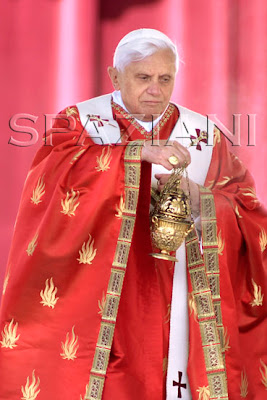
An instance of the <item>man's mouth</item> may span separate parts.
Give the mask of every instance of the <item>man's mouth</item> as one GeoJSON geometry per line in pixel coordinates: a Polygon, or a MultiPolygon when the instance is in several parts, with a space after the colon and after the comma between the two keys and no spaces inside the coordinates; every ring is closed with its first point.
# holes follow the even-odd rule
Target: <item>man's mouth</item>
{"type": "Polygon", "coordinates": [[[147,100],[149,101],[144,101],[145,104],[149,104],[154,105],[161,104],[161,102],[159,101],[153,101],[147,100]]]}

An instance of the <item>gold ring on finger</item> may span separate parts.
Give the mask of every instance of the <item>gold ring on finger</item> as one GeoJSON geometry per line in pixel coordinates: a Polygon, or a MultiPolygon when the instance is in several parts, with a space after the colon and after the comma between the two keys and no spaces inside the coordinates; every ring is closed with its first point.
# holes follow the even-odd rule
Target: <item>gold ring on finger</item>
{"type": "Polygon", "coordinates": [[[179,163],[179,159],[174,155],[173,155],[169,157],[168,160],[170,163],[170,164],[174,166],[178,164],[179,163]]]}

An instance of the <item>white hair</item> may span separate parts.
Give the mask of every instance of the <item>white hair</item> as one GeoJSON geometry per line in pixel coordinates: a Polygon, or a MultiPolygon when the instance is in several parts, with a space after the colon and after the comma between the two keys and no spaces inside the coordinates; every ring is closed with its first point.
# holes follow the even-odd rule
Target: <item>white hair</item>
{"type": "Polygon", "coordinates": [[[179,63],[179,58],[176,46],[171,40],[168,36],[157,30],[151,29],[139,29],[129,33],[121,39],[115,51],[113,61],[113,66],[119,71],[123,71],[126,66],[132,62],[139,61],[153,54],[157,51],[163,49],[170,49],[174,55],[176,68],[176,72],[178,71],[179,63]]]}

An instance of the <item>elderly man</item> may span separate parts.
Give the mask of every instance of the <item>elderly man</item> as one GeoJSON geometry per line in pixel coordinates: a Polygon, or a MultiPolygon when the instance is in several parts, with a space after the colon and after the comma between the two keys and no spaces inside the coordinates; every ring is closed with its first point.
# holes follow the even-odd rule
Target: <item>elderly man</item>
{"type": "Polygon", "coordinates": [[[131,32],[122,39],[115,52],[113,66],[107,69],[115,90],[112,94],[89,100],[67,108],[57,116],[53,129],[44,136],[45,144],[37,153],[25,185],[5,280],[1,316],[0,398],[4,400],[19,398],[45,400],[103,399],[108,400],[217,399],[262,399],[267,385],[267,358],[263,351],[264,319],[266,315],[264,261],[267,242],[265,215],[255,195],[251,177],[237,158],[228,152],[223,137],[215,126],[204,117],[170,102],[178,65],[177,48],[167,36],[156,30],[142,29],[131,32]],[[182,179],[182,187],[190,192],[192,212],[196,227],[177,252],[178,263],[151,258],[150,226],[149,215],[151,186],[160,191],[174,166],[187,166],[188,176],[182,179]],[[252,353],[249,358],[245,353],[249,344],[252,353]]]}

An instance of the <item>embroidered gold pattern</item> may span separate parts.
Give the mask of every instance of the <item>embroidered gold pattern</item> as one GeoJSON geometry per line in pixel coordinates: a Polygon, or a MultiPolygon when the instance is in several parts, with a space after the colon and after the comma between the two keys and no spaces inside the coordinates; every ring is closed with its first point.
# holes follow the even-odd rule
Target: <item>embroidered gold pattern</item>
{"type": "Polygon", "coordinates": [[[262,384],[264,385],[266,390],[267,390],[267,366],[261,359],[260,361],[262,368],[260,366],[259,370],[261,374],[262,379],[261,380],[262,384]]]}
{"type": "Polygon", "coordinates": [[[204,348],[203,347],[206,366],[207,371],[213,371],[217,369],[221,369],[224,367],[223,364],[223,359],[221,353],[221,346],[216,344],[214,344],[209,346],[204,348]]]}
{"type": "Polygon", "coordinates": [[[108,291],[111,295],[112,294],[120,295],[122,288],[125,272],[124,270],[118,270],[114,268],[113,268],[111,272],[110,281],[109,280],[108,291]]]}
{"type": "Polygon", "coordinates": [[[265,230],[263,229],[262,229],[259,235],[259,241],[261,250],[263,253],[267,245],[267,235],[265,230]]]}
{"type": "Polygon", "coordinates": [[[240,395],[242,398],[246,398],[248,394],[248,381],[247,376],[245,371],[241,371],[241,380],[240,391],[240,395]]]}
{"type": "MultiPolygon", "coordinates": [[[[133,142],[130,142],[126,147],[124,159],[127,160],[125,164],[126,165],[129,163],[137,162],[139,163],[141,155],[141,152],[145,141],[143,140],[138,139],[133,142]]],[[[136,165],[137,172],[139,171],[140,167],[141,166],[136,165]]],[[[137,178],[139,175],[139,173],[137,173],[137,178]]],[[[127,175],[125,178],[127,179],[127,175]]]]}
{"type": "Polygon", "coordinates": [[[90,379],[88,391],[87,391],[85,399],[88,400],[92,400],[92,399],[96,400],[100,400],[102,398],[102,394],[105,380],[105,378],[103,377],[91,375],[91,379],[90,379]]]}
{"type": "Polygon", "coordinates": [[[56,297],[57,290],[58,290],[54,285],[53,279],[51,276],[50,281],[48,278],[45,283],[45,287],[44,291],[42,290],[41,289],[40,295],[42,299],[43,300],[39,303],[43,304],[43,306],[47,306],[53,309],[54,309],[55,306],[59,298],[60,297],[56,297]]]}
{"type": "Polygon", "coordinates": [[[67,117],[74,115],[74,116],[79,114],[78,113],[78,112],[76,108],[74,107],[69,107],[66,109],[66,113],[67,117]]]}
{"type": "Polygon", "coordinates": [[[2,294],[4,295],[6,291],[10,276],[10,272],[9,270],[6,274],[3,285],[3,290],[2,294]]]}
{"type": "Polygon", "coordinates": [[[214,127],[214,141],[213,146],[215,146],[218,142],[219,144],[221,140],[220,135],[220,131],[215,125],[214,127]]]}
{"type": "Polygon", "coordinates": [[[221,398],[226,399],[228,399],[227,382],[225,378],[225,372],[219,372],[217,373],[211,373],[208,375],[208,379],[210,391],[210,396],[213,400],[213,398],[220,400],[221,398]]]}
{"type": "Polygon", "coordinates": [[[213,319],[213,321],[208,321],[202,320],[204,321],[199,321],[201,336],[203,345],[205,346],[213,344],[217,344],[219,340],[217,330],[216,323],[213,319]]]}
{"type": "Polygon", "coordinates": [[[82,149],[76,153],[73,157],[70,162],[70,164],[73,164],[76,160],[77,162],[77,160],[86,150],[87,149],[82,149]]]}
{"type": "Polygon", "coordinates": [[[251,307],[258,306],[262,306],[263,302],[263,298],[264,296],[261,291],[261,286],[257,285],[253,279],[252,278],[252,282],[254,290],[254,298],[252,302],[249,303],[253,306],[251,307]]]}
{"type": "Polygon", "coordinates": [[[12,349],[18,345],[16,343],[20,336],[21,335],[17,335],[17,332],[18,324],[17,322],[14,326],[14,320],[12,319],[10,323],[5,325],[4,329],[2,332],[2,341],[0,341],[2,349],[3,348],[8,348],[12,349]]]}
{"type": "Polygon", "coordinates": [[[222,234],[220,230],[217,237],[218,243],[218,253],[219,255],[223,255],[224,245],[225,247],[225,242],[222,238],[222,234]]]}
{"type": "Polygon", "coordinates": [[[223,340],[222,351],[224,352],[229,350],[230,349],[230,345],[229,344],[230,338],[227,331],[227,330],[228,329],[223,327],[223,340]]]}
{"type": "Polygon", "coordinates": [[[142,127],[132,115],[128,113],[120,106],[112,100],[111,105],[112,103],[112,108],[113,108],[120,113],[123,117],[131,122],[131,126],[132,124],[146,139],[150,139],[155,136],[158,135],[160,130],[166,123],[170,118],[175,109],[174,105],[170,103],[166,110],[164,114],[157,125],[149,132],[147,132],[145,128],[142,127]]]}
{"type": "Polygon", "coordinates": [[[119,296],[115,296],[113,295],[107,294],[103,313],[102,317],[106,320],[115,322],[116,320],[119,303],[119,296]]]}
{"type": "Polygon", "coordinates": [[[89,233],[89,238],[87,242],[84,242],[80,251],[79,252],[80,257],[76,259],[79,261],[79,264],[92,264],[92,262],[96,255],[97,249],[94,249],[94,240],[93,240],[91,235],[89,233]]]}
{"type": "Polygon", "coordinates": [[[211,246],[216,246],[218,245],[217,234],[217,228],[216,221],[207,221],[203,220],[202,223],[203,228],[202,232],[203,246],[207,246],[208,243],[211,246]]]}
{"type": "Polygon", "coordinates": [[[40,380],[38,376],[36,380],[35,374],[35,370],[33,370],[32,375],[32,382],[30,382],[30,378],[28,375],[25,387],[22,386],[21,389],[23,396],[21,399],[24,400],[35,400],[40,392],[39,386],[40,384],[40,380]]]}
{"type": "Polygon", "coordinates": [[[98,305],[99,309],[98,314],[100,314],[102,317],[105,305],[106,299],[105,293],[103,291],[102,299],[100,300],[98,300],[98,305]]]}
{"type": "Polygon", "coordinates": [[[215,181],[216,180],[212,180],[208,181],[209,183],[209,185],[207,185],[207,189],[210,189],[211,190],[214,185],[215,181]]]}
{"type": "Polygon", "coordinates": [[[214,273],[219,272],[218,250],[219,249],[215,248],[217,249],[211,248],[207,249],[204,249],[203,254],[204,252],[204,257],[205,263],[207,270],[208,273],[210,274],[214,273]]]}
{"type": "Polygon", "coordinates": [[[199,387],[199,389],[197,389],[197,391],[199,394],[198,400],[209,400],[210,398],[210,390],[208,386],[202,386],[204,387],[199,387]]]}
{"type": "Polygon", "coordinates": [[[240,218],[244,218],[240,215],[238,207],[236,204],[235,211],[235,212],[239,219],[240,218]]]}
{"type": "Polygon", "coordinates": [[[26,251],[28,255],[28,256],[32,256],[38,243],[37,241],[38,237],[38,235],[37,233],[29,244],[28,247],[26,251]]]}
{"type": "Polygon", "coordinates": [[[123,195],[121,195],[120,199],[119,206],[116,206],[117,214],[114,215],[118,218],[122,218],[123,213],[125,209],[125,205],[123,197],[123,195]]]}
{"type": "Polygon", "coordinates": [[[202,223],[203,245],[203,258],[199,248],[198,239],[196,231],[192,230],[191,234],[186,239],[186,247],[189,273],[193,289],[192,294],[194,298],[200,329],[208,381],[209,397],[213,399],[217,399],[221,398],[228,399],[227,382],[222,348],[223,340],[223,329],[221,308],[219,276],[220,272],[218,258],[218,246],[216,216],[214,201],[213,196],[207,188],[201,188],[201,207],[202,223]]]}
{"type": "Polygon", "coordinates": [[[75,212],[80,203],[78,202],[79,196],[79,191],[74,191],[72,188],[70,192],[68,191],[64,200],[62,198],[61,201],[62,210],[61,213],[70,216],[68,217],[75,216],[75,212]]]}
{"type": "Polygon", "coordinates": [[[193,313],[194,320],[197,321],[197,313],[196,304],[193,293],[192,292],[188,294],[188,302],[190,313],[191,316],[192,314],[193,313]]]}
{"type": "Polygon", "coordinates": [[[139,191],[137,189],[133,188],[127,188],[126,186],[125,193],[125,213],[134,215],[137,204],[139,191]]]}
{"type": "Polygon", "coordinates": [[[44,175],[38,179],[36,186],[33,191],[32,197],[31,198],[31,202],[36,205],[38,205],[41,201],[42,203],[41,197],[45,194],[45,190],[44,175]]]}
{"type": "Polygon", "coordinates": [[[76,357],[77,359],[76,354],[79,346],[78,341],[78,336],[75,335],[74,330],[75,327],[73,325],[72,330],[72,337],[70,340],[69,335],[71,333],[67,332],[66,336],[66,340],[64,344],[63,342],[61,343],[62,351],[64,351],[60,354],[63,359],[72,360],[74,360],[76,357]]]}
{"type": "Polygon", "coordinates": [[[118,245],[116,249],[114,262],[113,265],[119,267],[125,267],[128,257],[130,249],[130,245],[131,244],[127,243],[118,242],[118,245]]]}
{"type": "Polygon", "coordinates": [[[107,322],[101,322],[101,326],[98,338],[97,345],[99,347],[104,347],[106,348],[111,349],[114,332],[115,327],[114,324],[107,322]]]}
{"type": "Polygon", "coordinates": [[[97,156],[97,163],[98,165],[94,168],[99,172],[104,172],[110,169],[111,155],[111,149],[109,145],[107,148],[105,146],[103,149],[100,157],[97,156]]]}
{"type": "Polygon", "coordinates": [[[257,196],[255,190],[255,188],[251,187],[247,187],[249,188],[244,188],[240,189],[244,192],[241,194],[245,195],[243,196],[252,197],[253,201],[252,199],[253,202],[258,202],[257,196]]]}
{"type": "Polygon", "coordinates": [[[93,373],[97,373],[104,374],[107,369],[109,359],[110,349],[108,349],[97,347],[96,349],[95,356],[93,362],[92,371],[93,373]]]}
{"type": "Polygon", "coordinates": [[[224,176],[222,181],[221,179],[221,181],[216,183],[216,186],[223,186],[227,184],[232,178],[232,177],[224,176]]]}
{"type": "Polygon", "coordinates": [[[142,141],[135,141],[126,146],[124,157],[125,166],[131,163],[131,168],[125,167],[125,174],[130,171],[131,175],[135,180],[136,186],[132,187],[128,182],[133,182],[130,177],[125,176],[125,207],[122,211],[122,222],[117,244],[106,295],[103,293],[102,301],[98,302],[102,316],[100,328],[94,356],[93,364],[90,375],[89,386],[85,398],[87,400],[101,400],[107,368],[109,360],[110,352],[113,340],[115,326],[125,272],[133,231],[138,198],[138,194],[141,170],[140,166],[141,146],[142,141]],[[134,171],[132,168],[133,162],[134,164],[134,171]]]}

